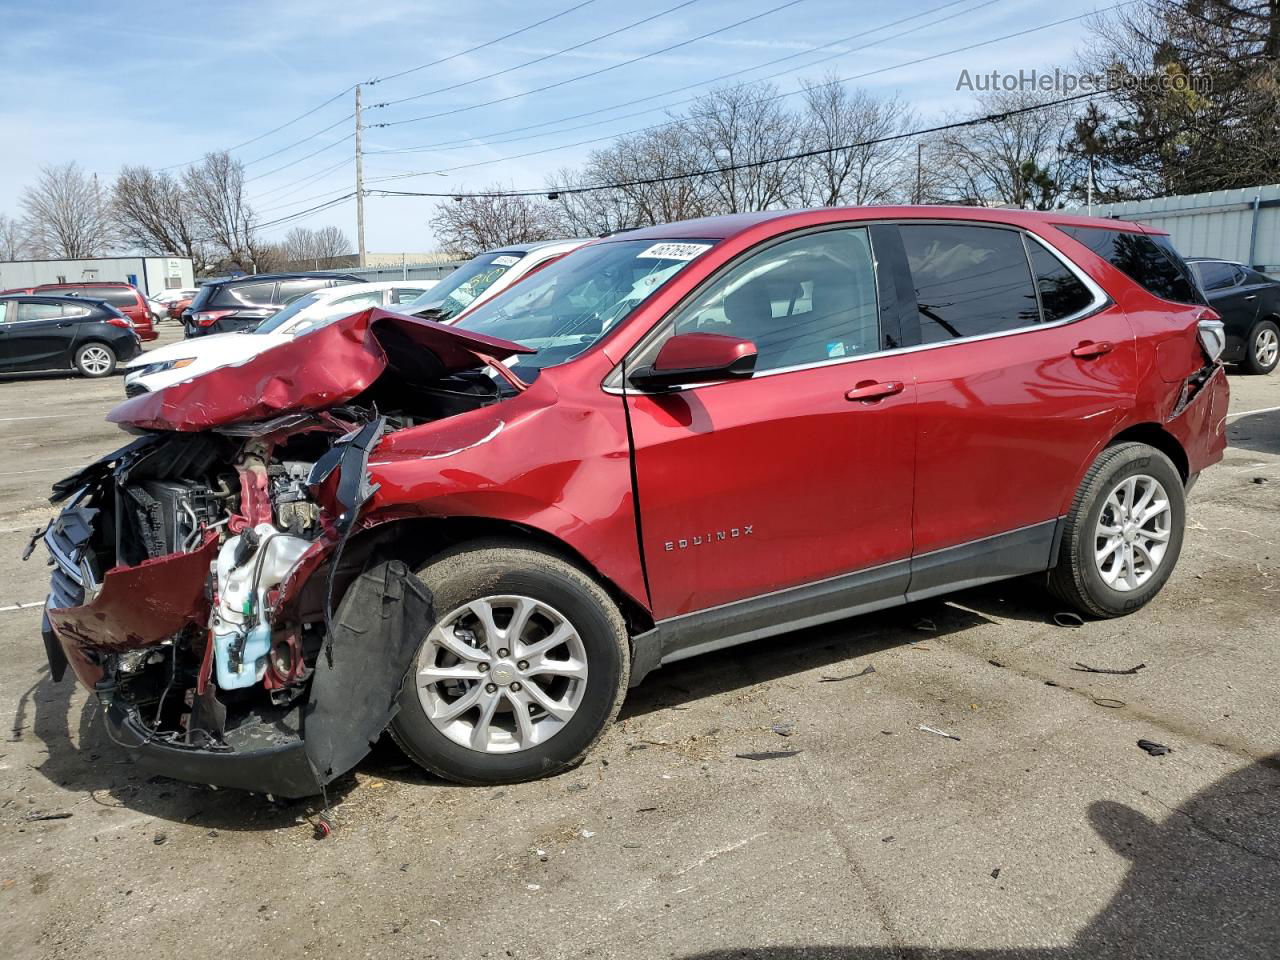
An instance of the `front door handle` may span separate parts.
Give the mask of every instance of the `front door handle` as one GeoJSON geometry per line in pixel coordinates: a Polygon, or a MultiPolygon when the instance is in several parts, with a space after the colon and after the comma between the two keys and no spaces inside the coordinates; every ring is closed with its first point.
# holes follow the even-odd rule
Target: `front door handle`
{"type": "Polygon", "coordinates": [[[1257,299],[1257,294],[1252,294],[1243,298],[1246,302],[1251,301],[1257,299]]]}
{"type": "Polygon", "coordinates": [[[1076,358],[1087,359],[1095,358],[1107,354],[1113,350],[1114,346],[1111,342],[1103,341],[1098,342],[1084,341],[1077,346],[1071,351],[1071,355],[1076,358]]]}
{"type": "Polygon", "coordinates": [[[879,382],[875,381],[862,381],[846,393],[846,399],[850,401],[860,401],[866,403],[874,403],[881,399],[901,393],[904,389],[904,383],[896,381],[879,382]]]}

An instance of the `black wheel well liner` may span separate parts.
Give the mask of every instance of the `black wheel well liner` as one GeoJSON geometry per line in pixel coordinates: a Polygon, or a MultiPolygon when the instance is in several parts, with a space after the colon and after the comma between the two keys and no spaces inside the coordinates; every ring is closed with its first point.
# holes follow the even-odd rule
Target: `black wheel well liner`
{"type": "Polygon", "coordinates": [[[1185,484],[1188,480],[1190,475],[1189,459],[1181,443],[1169,432],[1159,424],[1147,422],[1134,425],[1126,428],[1111,439],[1106,446],[1110,447],[1127,442],[1137,442],[1146,444],[1160,451],[1170,458],[1185,484]]]}
{"type": "Polygon", "coordinates": [[[412,570],[420,569],[430,558],[457,544],[472,540],[496,537],[523,542],[552,554],[573,565],[601,585],[619,607],[632,637],[653,628],[654,622],[650,613],[596,568],[574,548],[554,536],[536,528],[510,521],[483,517],[425,517],[394,520],[379,524],[354,536],[345,551],[339,579],[353,577],[373,564],[389,559],[399,559],[412,570]],[[348,567],[349,562],[359,567],[354,569],[348,567]]]}

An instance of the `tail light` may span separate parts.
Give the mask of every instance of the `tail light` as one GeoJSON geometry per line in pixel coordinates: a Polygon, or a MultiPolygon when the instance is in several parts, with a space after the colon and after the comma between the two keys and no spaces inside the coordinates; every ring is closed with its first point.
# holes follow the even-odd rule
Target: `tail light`
{"type": "Polygon", "coordinates": [[[126,317],[111,316],[106,318],[105,322],[109,325],[126,329],[132,329],[134,324],[126,317]]]}
{"type": "Polygon", "coordinates": [[[209,327],[223,317],[227,316],[235,312],[234,310],[213,310],[193,313],[192,318],[195,324],[201,327],[209,327]]]}
{"type": "Polygon", "coordinates": [[[1225,331],[1225,326],[1219,315],[1211,309],[1205,309],[1198,314],[1198,336],[1201,346],[1210,362],[1215,362],[1219,360],[1226,346],[1225,331]]]}

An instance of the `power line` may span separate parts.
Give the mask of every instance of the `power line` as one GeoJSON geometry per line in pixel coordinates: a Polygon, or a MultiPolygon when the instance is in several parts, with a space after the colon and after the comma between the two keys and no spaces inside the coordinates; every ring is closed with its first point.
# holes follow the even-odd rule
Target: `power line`
{"type": "Polygon", "coordinates": [[[414,196],[458,199],[547,196],[549,192],[560,196],[581,194],[628,187],[651,185],[689,178],[715,175],[885,143],[993,122],[1058,105],[1101,96],[1112,91],[1108,89],[1088,92],[1011,110],[843,145],[803,151],[775,157],[662,176],[577,187],[565,187],[465,193],[416,192],[379,189],[371,192],[386,196],[414,196]]]}
{"type": "Polygon", "coordinates": [[[290,203],[278,203],[285,198],[295,195],[326,176],[353,162],[353,157],[346,156],[334,164],[319,171],[301,180],[263,192],[255,197],[250,198],[250,204],[256,204],[268,197],[287,191],[275,198],[276,202],[271,206],[260,209],[259,214],[307,202],[317,197],[308,198],[290,203]]]}
{"type": "Polygon", "coordinates": [[[564,86],[577,81],[594,77],[677,49],[765,17],[802,3],[807,0],[789,0],[784,3],[722,27],[670,45],[640,56],[526,91],[467,106],[417,117],[368,125],[372,128],[383,128],[449,116],[503,103],[564,86]]]}
{"type": "MultiPolygon", "coordinates": [[[[389,75],[367,81],[368,86],[387,81],[470,54],[521,34],[567,15],[597,1],[583,0],[560,12],[494,39],[460,52],[389,75]]],[[[352,83],[322,103],[263,133],[225,149],[229,153],[265,139],[314,114],[352,92],[356,85],[352,83]]],[[[350,114],[331,126],[276,152],[281,152],[308,141],[350,118],[350,114]]],[[[159,168],[163,171],[190,166],[201,161],[197,159],[159,168]]],[[[252,163],[271,157],[274,153],[260,157],[252,163]]]]}
{"type": "MultiPolygon", "coordinates": [[[[288,151],[307,142],[311,141],[338,126],[354,118],[354,113],[349,113],[326,127],[288,145],[244,163],[244,167],[248,167],[288,151]]],[[[355,84],[349,89],[354,90],[355,84]]]]}
{"type": "Polygon", "coordinates": [[[308,154],[287,163],[267,172],[258,174],[246,179],[246,183],[253,182],[273,175],[347,142],[356,135],[352,132],[308,154]]]}
{"type": "Polygon", "coordinates": [[[513,72],[520,69],[546,61],[635,28],[665,16],[702,0],[684,0],[674,6],[610,31],[561,49],[492,73],[432,90],[371,105],[369,109],[382,108],[420,99],[451,91],[513,72]]]}
{"type": "MultiPolygon", "coordinates": [[[[934,54],[815,85],[812,89],[820,89],[911,66],[1055,27],[1063,24],[1095,15],[1094,11],[1060,20],[934,54]]],[[[510,156],[439,169],[376,178],[376,182],[415,178],[420,176],[437,175],[454,171],[530,157],[633,135],[674,125],[685,121],[681,118],[623,132],[510,156]]],[[[752,102],[757,105],[802,94],[805,90],[797,90],[761,98],[752,102]]],[[[1104,8],[1103,12],[1131,4],[1136,0],[1125,0],[1108,8],[1104,8]]],[[[456,194],[440,194],[444,196],[452,196],[456,194]]]]}
{"type": "MultiPolygon", "coordinates": [[[[541,137],[553,133],[562,133],[654,112],[689,102],[685,100],[573,127],[503,140],[488,139],[540,128],[587,117],[660,98],[741,75],[824,50],[937,12],[968,0],[950,0],[937,6],[812,48],[651,95],[576,114],[538,123],[484,134],[479,136],[418,146],[366,151],[370,154],[393,154],[426,152],[454,147],[496,145],[541,137]]],[[[865,44],[762,78],[755,82],[767,80],[802,69],[807,69],[865,48],[872,44],[865,44]]],[[[874,41],[882,43],[976,10],[998,0],[988,0],[978,6],[874,41]]]]}
{"type": "Polygon", "coordinates": [[[457,53],[385,76],[368,81],[370,86],[391,80],[471,54],[521,34],[583,8],[597,0],[583,0],[583,1],[560,12],[502,36],[457,53]]]}

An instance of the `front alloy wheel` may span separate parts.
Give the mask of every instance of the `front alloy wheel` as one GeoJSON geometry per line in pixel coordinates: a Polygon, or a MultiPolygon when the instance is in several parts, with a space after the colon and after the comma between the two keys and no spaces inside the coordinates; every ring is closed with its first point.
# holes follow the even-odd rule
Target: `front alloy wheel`
{"type": "Polygon", "coordinates": [[[509,753],[528,749],[546,742],[563,730],[577,712],[587,687],[588,667],[585,648],[577,629],[557,609],[528,596],[485,596],[446,613],[432,629],[419,653],[416,676],[420,703],[433,726],[456,744],[485,753],[509,753]]]}
{"type": "Polygon", "coordinates": [[[435,622],[419,647],[417,658],[402,684],[390,733],[410,757],[426,769],[445,778],[468,784],[513,783],[551,775],[577,764],[604,733],[620,708],[630,674],[630,646],[626,626],[616,604],[599,582],[561,556],[516,542],[492,539],[462,544],[435,557],[417,574],[432,596],[435,622]]]}

